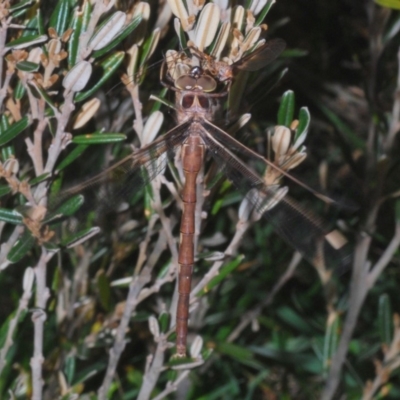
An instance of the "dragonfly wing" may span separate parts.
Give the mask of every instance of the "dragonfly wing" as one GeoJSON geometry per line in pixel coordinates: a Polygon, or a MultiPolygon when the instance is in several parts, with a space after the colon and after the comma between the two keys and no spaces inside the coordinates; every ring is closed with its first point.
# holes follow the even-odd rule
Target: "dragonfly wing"
{"type": "MultiPolygon", "coordinates": [[[[340,232],[328,230],[322,220],[303,208],[286,194],[286,188],[276,185],[266,185],[262,177],[245,164],[230,150],[221,145],[216,138],[203,127],[202,136],[213,158],[222,168],[223,172],[234,185],[250,202],[260,214],[273,224],[274,228],[279,235],[294,248],[298,250],[309,262],[316,266],[326,265],[336,267],[342,267],[349,262],[346,250],[342,248],[346,242],[340,232]]],[[[247,149],[250,155],[251,150],[247,149]]]]}
{"type": "Polygon", "coordinates": [[[96,209],[104,211],[108,211],[115,210],[121,202],[127,202],[136,194],[148,183],[156,177],[166,166],[168,153],[174,153],[189,134],[188,129],[192,121],[186,121],[160,137],[150,144],[140,149],[134,153],[117,162],[113,165],[102,172],[87,180],[62,192],[50,201],[49,208],[54,210],[62,203],[63,203],[74,195],[81,194],[85,197],[84,210],[91,210],[96,209]]]}
{"type": "Polygon", "coordinates": [[[203,126],[219,143],[224,143],[224,147],[229,149],[234,152],[234,153],[252,160],[256,160],[265,168],[270,167],[278,171],[281,175],[285,176],[298,185],[302,187],[323,201],[328,204],[335,204],[338,206],[342,206],[337,201],[304,183],[293,175],[252,150],[241,143],[236,139],[224,131],[208,121],[205,120],[201,122],[203,126]]]}
{"type": "Polygon", "coordinates": [[[286,42],[282,39],[277,38],[269,41],[235,63],[231,66],[235,69],[249,71],[255,71],[259,70],[267,65],[276,59],[283,51],[286,47],[286,42]]]}

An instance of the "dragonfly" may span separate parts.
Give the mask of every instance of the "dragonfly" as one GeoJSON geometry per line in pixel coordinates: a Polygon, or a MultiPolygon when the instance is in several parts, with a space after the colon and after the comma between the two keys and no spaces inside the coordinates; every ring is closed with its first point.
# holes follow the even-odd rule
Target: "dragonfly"
{"type": "Polygon", "coordinates": [[[278,234],[313,264],[322,263],[326,260],[337,260],[340,264],[342,257],[341,248],[345,242],[339,232],[326,229],[324,224],[312,213],[304,209],[287,195],[287,188],[275,182],[269,182],[241,159],[241,156],[256,160],[279,175],[285,175],[314,192],[311,188],[292,177],[282,168],[256,153],[241,143],[214,123],[222,109],[221,104],[227,96],[238,71],[256,71],[275,60],[285,48],[285,42],[280,39],[272,39],[231,65],[221,61],[216,61],[210,56],[196,49],[192,49],[192,57],[183,54],[178,63],[165,60],[161,69],[161,83],[175,94],[176,126],[150,144],[119,161],[101,173],[86,181],[65,191],[60,197],[67,198],[107,182],[111,196],[107,198],[107,193],[101,193],[101,202],[112,207],[115,198],[128,198],[141,187],[147,184],[165,169],[167,160],[179,153],[184,179],[181,195],[182,203],[182,214],[180,226],[178,288],[179,293],[176,316],[176,357],[185,357],[188,331],[189,309],[192,276],[195,260],[195,215],[198,179],[204,165],[207,153],[219,165],[222,172],[247,199],[257,212],[272,223],[278,234]]]}

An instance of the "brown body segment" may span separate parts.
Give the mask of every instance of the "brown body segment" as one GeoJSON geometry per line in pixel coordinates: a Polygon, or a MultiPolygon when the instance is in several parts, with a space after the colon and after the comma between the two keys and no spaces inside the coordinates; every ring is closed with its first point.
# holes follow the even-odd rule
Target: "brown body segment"
{"type": "Polygon", "coordinates": [[[177,356],[182,357],[186,355],[186,342],[188,327],[189,309],[189,305],[194,259],[195,207],[196,209],[196,183],[198,175],[202,165],[205,150],[203,141],[198,133],[197,123],[195,121],[191,127],[190,135],[182,147],[182,159],[185,182],[182,193],[183,206],[183,210],[180,230],[179,265],[178,289],[179,293],[177,312],[176,329],[177,338],[176,342],[177,348],[177,356]]]}

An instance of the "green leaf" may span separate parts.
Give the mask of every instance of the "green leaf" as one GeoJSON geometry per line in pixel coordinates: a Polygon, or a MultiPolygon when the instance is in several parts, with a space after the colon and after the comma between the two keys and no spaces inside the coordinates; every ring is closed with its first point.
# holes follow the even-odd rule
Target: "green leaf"
{"type": "Polygon", "coordinates": [[[295,100],[295,96],[293,91],[292,90],[288,90],[283,94],[280,105],[278,113],[278,125],[285,125],[283,126],[289,127],[293,120],[294,116],[295,100]]]}
{"type": "Polygon", "coordinates": [[[74,101],[78,102],[82,101],[89,97],[99,89],[117,70],[119,66],[122,62],[124,58],[125,54],[124,52],[117,52],[113,54],[100,64],[103,70],[103,74],[95,85],[90,89],[84,92],[78,93],[75,97],[74,101]]]}
{"type": "Polygon", "coordinates": [[[24,0],[14,5],[9,8],[9,12],[12,13],[18,10],[20,10],[28,7],[34,3],[34,0],[24,0]]]}
{"type": "Polygon", "coordinates": [[[179,366],[192,363],[193,361],[193,359],[189,357],[180,357],[178,358],[173,356],[173,357],[170,358],[166,364],[166,365],[170,367],[179,366]]]}
{"type": "Polygon", "coordinates": [[[378,323],[379,327],[379,332],[381,343],[389,346],[392,340],[393,332],[392,308],[389,296],[385,293],[379,297],[378,323]]]}
{"type": "Polygon", "coordinates": [[[4,113],[1,117],[0,126],[0,135],[4,133],[10,126],[9,120],[7,116],[4,113]]]}
{"type": "Polygon", "coordinates": [[[96,279],[99,298],[101,304],[106,311],[109,311],[111,307],[110,301],[111,295],[110,289],[110,285],[107,277],[103,270],[102,270],[98,272],[96,279]]]}
{"type": "Polygon", "coordinates": [[[311,119],[311,116],[309,111],[307,107],[302,107],[299,112],[299,123],[296,130],[295,140],[304,132],[308,131],[311,119]]]}
{"type": "Polygon", "coordinates": [[[44,173],[34,178],[29,181],[30,186],[32,186],[37,185],[37,184],[42,182],[48,179],[51,175],[50,173],[44,173]]]}
{"type": "Polygon", "coordinates": [[[94,134],[76,135],[72,140],[73,143],[82,145],[99,144],[104,144],[118,142],[126,139],[126,135],[117,133],[92,133],[94,134]]]}
{"type": "Polygon", "coordinates": [[[70,386],[72,385],[75,373],[76,365],[76,360],[75,356],[71,355],[68,355],[65,361],[65,365],[64,370],[67,381],[70,386]]]}
{"type": "Polygon", "coordinates": [[[71,236],[70,236],[65,239],[61,240],[61,245],[67,248],[71,248],[84,242],[100,232],[100,228],[96,227],[91,227],[93,228],[88,228],[80,231],[71,236]]]}
{"type": "Polygon", "coordinates": [[[284,306],[277,309],[276,312],[280,319],[282,319],[285,323],[299,331],[300,331],[306,334],[311,334],[313,331],[311,327],[308,323],[303,316],[299,315],[296,311],[289,307],[284,306]]]}
{"type": "MultiPolygon", "coordinates": [[[[73,31],[68,42],[68,65],[71,69],[76,63],[78,51],[79,41],[82,31],[83,19],[83,15],[81,12],[75,11],[72,21],[71,27],[73,31]]],[[[85,2],[85,7],[90,7],[90,2],[85,2]]]]}
{"type": "Polygon", "coordinates": [[[21,133],[29,126],[30,126],[32,122],[28,116],[25,116],[20,120],[11,125],[10,127],[1,133],[0,138],[0,146],[4,145],[15,138],[21,133]]]}
{"type": "Polygon", "coordinates": [[[154,51],[156,45],[157,45],[160,35],[159,29],[153,31],[151,35],[143,44],[141,56],[139,64],[140,68],[141,66],[142,68],[147,61],[154,51]]]}
{"type": "Polygon", "coordinates": [[[141,21],[141,16],[138,16],[135,18],[126,26],[124,28],[108,45],[101,49],[93,52],[92,57],[97,58],[107,53],[115,47],[131,33],[135,30],[141,21]]]}
{"type": "Polygon", "coordinates": [[[253,365],[256,361],[252,352],[246,348],[235,344],[225,342],[217,343],[216,350],[221,353],[233,358],[243,364],[249,365],[253,365]]]}
{"type": "Polygon", "coordinates": [[[26,92],[26,89],[22,81],[18,81],[13,94],[14,94],[14,99],[18,101],[19,99],[20,101],[26,92]]]}
{"type": "Polygon", "coordinates": [[[383,7],[399,10],[400,10],[400,0],[375,0],[375,3],[383,7]]]}
{"type": "Polygon", "coordinates": [[[58,215],[65,217],[71,216],[83,205],[85,200],[83,195],[79,194],[74,196],[66,201],[59,207],[56,210],[53,214],[58,215]]]}
{"type": "Polygon", "coordinates": [[[39,68],[39,64],[27,61],[21,61],[23,62],[19,62],[16,64],[16,68],[22,71],[27,72],[33,72],[38,70],[39,68]]]}
{"type": "Polygon", "coordinates": [[[58,166],[57,165],[56,171],[61,171],[77,159],[89,146],[87,145],[82,145],[82,144],[77,146],[62,160],[58,166]]]}
{"type": "Polygon", "coordinates": [[[32,235],[30,231],[26,229],[22,235],[19,239],[11,249],[7,257],[7,260],[12,263],[15,263],[19,261],[31,250],[35,243],[35,239],[32,235]]]}
{"type": "Polygon", "coordinates": [[[170,314],[166,312],[162,312],[159,317],[158,320],[160,328],[160,330],[162,333],[166,333],[168,331],[170,323],[170,314]]]}
{"type": "Polygon", "coordinates": [[[21,37],[12,41],[8,43],[7,42],[6,48],[18,49],[22,49],[30,46],[36,44],[41,43],[47,40],[47,36],[45,35],[39,35],[35,35],[21,36],[21,37]]]}
{"type": "Polygon", "coordinates": [[[57,109],[56,106],[48,94],[45,89],[44,89],[39,85],[31,83],[28,83],[29,87],[30,88],[32,93],[35,97],[39,99],[41,98],[53,109],[57,109]]]}
{"type": "Polygon", "coordinates": [[[323,358],[322,360],[323,364],[323,368],[328,371],[331,364],[332,358],[336,351],[340,337],[340,317],[338,313],[335,313],[332,318],[328,320],[327,326],[325,334],[323,350],[323,358]]]}
{"type": "Polygon", "coordinates": [[[268,13],[270,9],[275,2],[275,0],[268,0],[260,13],[257,18],[256,23],[255,21],[255,26],[258,26],[263,23],[264,19],[268,13]]]}
{"type": "Polygon", "coordinates": [[[400,200],[397,200],[395,204],[395,217],[397,222],[400,222],[400,200]]]}
{"type": "Polygon", "coordinates": [[[214,277],[204,289],[199,292],[198,292],[196,296],[200,297],[201,296],[208,292],[226,278],[227,274],[228,275],[236,269],[241,263],[244,257],[243,255],[240,255],[233,260],[228,263],[222,268],[221,269],[218,275],[214,277]]]}
{"type": "Polygon", "coordinates": [[[14,210],[10,209],[0,208],[0,220],[6,222],[16,225],[21,225],[23,222],[23,218],[21,214],[14,210]]]}
{"type": "Polygon", "coordinates": [[[0,185],[0,197],[1,197],[11,192],[11,188],[7,185],[0,185]]]}
{"type": "Polygon", "coordinates": [[[14,156],[15,156],[15,151],[14,146],[10,145],[11,146],[7,146],[1,147],[1,155],[3,160],[6,160],[14,156]]]}
{"type": "Polygon", "coordinates": [[[59,0],[50,18],[49,27],[54,28],[60,37],[65,31],[67,26],[68,18],[70,11],[70,0],[59,0]]]}
{"type": "Polygon", "coordinates": [[[84,5],[83,12],[83,13],[82,32],[86,32],[91,18],[92,12],[92,7],[91,2],[86,1],[84,5]]]}
{"type": "Polygon", "coordinates": [[[44,35],[44,28],[43,23],[42,16],[39,9],[36,10],[36,15],[29,19],[28,23],[26,25],[26,29],[23,30],[21,36],[24,37],[30,36],[34,32],[40,35],[44,35]]]}

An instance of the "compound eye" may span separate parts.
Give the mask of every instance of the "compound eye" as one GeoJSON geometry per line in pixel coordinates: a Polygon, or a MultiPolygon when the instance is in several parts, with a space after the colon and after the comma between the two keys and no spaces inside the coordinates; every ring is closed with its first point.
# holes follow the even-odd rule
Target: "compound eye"
{"type": "Polygon", "coordinates": [[[188,95],[184,95],[182,98],[181,104],[184,109],[188,109],[191,108],[194,102],[194,96],[190,94],[186,94],[188,95]]]}
{"type": "Polygon", "coordinates": [[[209,99],[207,97],[203,96],[199,96],[201,95],[197,96],[200,106],[204,109],[208,109],[209,107],[209,99]]]}
{"type": "Polygon", "coordinates": [[[196,85],[197,81],[194,77],[187,75],[181,75],[175,82],[175,87],[176,87],[181,90],[189,90],[193,89],[196,85]]]}
{"type": "Polygon", "coordinates": [[[216,81],[211,77],[207,75],[203,75],[197,79],[197,85],[202,88],[203,91],[206,92],[211,92],[215,90],[217,85],[216,81]]]}

